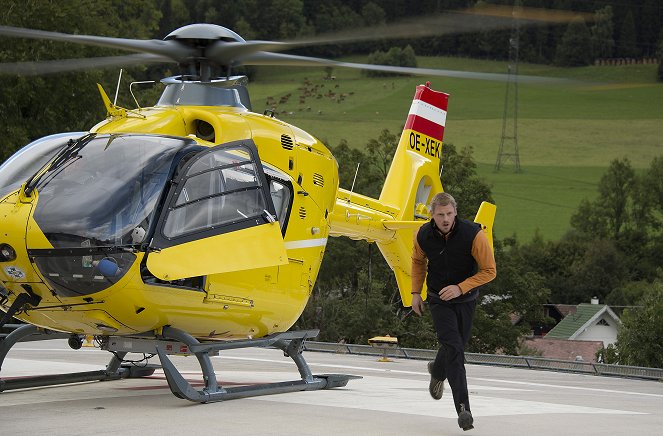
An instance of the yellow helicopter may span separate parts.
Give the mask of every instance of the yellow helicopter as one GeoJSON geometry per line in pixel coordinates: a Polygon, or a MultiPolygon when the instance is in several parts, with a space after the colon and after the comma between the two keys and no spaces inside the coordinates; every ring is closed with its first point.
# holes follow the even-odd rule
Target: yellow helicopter
{"type": "MultiPolygon", "coordinates": [[[[120,365],[128,352],[157,354],[174,395],[200,403],[256,395],[344,386],[353,375],[313,375],[302,355],[303,340],[317,336],[317,331],[288,331],[302,313],[312,291],[330,235],[374,241],[394,272],[404,305],[410,305],[410,268],[413,232],[429,218],[426,203],[441,190],[440,159],[449,96],[426,85],[417,87],[384,188],[376,200],[339,187],[338,163],[324,144],[303,130],[276,118],[273,113],[252,113],[246,76],[216,75],[237,65],[327,65],[429,75],[446,75],[432,70],[345,63],[277,53],[294,45],[262,41],[246,41],[230,29],[210,24],[193,24],[171,32],[164,40],[131,40],[0,27],[0,36],[48,39],[138,51],[131,62],[177,62],[187,73],[163,79],[164,91],[154,107],[130,109],[118,107],[98,85],[108,116],[88,131],[54,134],[27,144],[0,167],[0,307],[5,313],[0,326],[14,317],[25,323],[0,342],[0,366],[12,345],[39,331],[65,332],[72,348],[79,348],[84,337],[94,335],[102,349],[115,353],[106,370],[32,381],[0,380],[0,391],[73,381],[109,379],[147,375],[153,368],[142,371],[120,365]],[[302,379],[256,386],[226,388],[219,386],[209,357],[220,350],[252,346],[281,348],[296,363],[302,379]],[[199,359],[206,387],[196,391],[169,360],[168,354],[192,354],[199,359]]],[[[491,239],[495,206],[484,202],[476,217],[491,239]]]]}

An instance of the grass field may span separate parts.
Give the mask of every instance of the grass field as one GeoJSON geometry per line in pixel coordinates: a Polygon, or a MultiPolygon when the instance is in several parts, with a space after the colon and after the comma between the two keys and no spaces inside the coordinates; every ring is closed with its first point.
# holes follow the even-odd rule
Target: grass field
{"type": "MultiPolygon", "coordinates": [[[[579,80],[565,85],[519,85],[518,144],[522,172],[515,174],[510,164],[497,173],[494,169],[502,131],[505,90],[505,83],[435,77],[431,78],[402,77],[388,78],[365,78],[357,71],[333,70],[334,80],[324,80],[324,69],[281,70],[268,68],[260,69],[250,87],[254,110],[260,112],[267,107],[268,96],[277,100],[290,93],[289,102],[277,105],[278,117],[306,130],[328,144],[337,145],[344,138],[352,146],[360,148],[386,128],[393,132],[401,132],[417,84],[430,80],[434,88],[451,94],[444,141],[459,148],[472,147],[480,175],[490,183],[498,208],[495,230],[498,238],[516,234],[520,241],[529,241],[537,229],[545,239],[556,240],[569,228],[569,219],[583,198],[595,198],[598,181],[613,159],[627,157],[635,168],[646,169],[652,158],[663,154],[663,84],[655,84],[656,65],[637,65],[567,69],[536,65],[520,65],[520,74],[553,76],[579,80]],[[305,81],[308,88],[318,85],[314,96],[301,98],[305,81]]],[[[453,58],[421,58],[418,65],[425,67],[491,72],[506,72],[506,63],[453,58]]],[[[355,165],[339,161],[339,165],[355,165]]],[[[349,61],[363,61],[359,57],[349,61]]]]}

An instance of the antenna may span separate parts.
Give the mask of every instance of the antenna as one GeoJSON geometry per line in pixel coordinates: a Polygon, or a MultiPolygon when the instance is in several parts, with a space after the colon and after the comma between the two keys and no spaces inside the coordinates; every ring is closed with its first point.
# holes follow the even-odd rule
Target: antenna
{"type": "Polygon", "coordinates": [[[358,162],[355,174],[353,180],[348,199],[348,203],[350,203],[355,183],[357,177],[360,164],[360,162],[358,162]]]}
{"type": "Polygon", "coordinates": [[[508,160],[512,160],[514,164],[514,172],[521,172],[519,156],[517,127],[518,117],[518,73],[519,51],[519,35],[520,31],[519,16],[522,9],[521,0],[515,0],[512,14],[513,18],[513,22],[509,42],[509,59],[502,128],[502,134],[496,161],[495,170],[499,171],[508,160]],[[513,147],[512,151],[505,151],[505,145],[513,147]]]}
{"type": "Polygon", "coordinates": [[[120,69],[116,91],[113,104],[115,106],[117,103],[117,99],[118,97],[120,84],[123,71],[123,69],[120,69]]]}

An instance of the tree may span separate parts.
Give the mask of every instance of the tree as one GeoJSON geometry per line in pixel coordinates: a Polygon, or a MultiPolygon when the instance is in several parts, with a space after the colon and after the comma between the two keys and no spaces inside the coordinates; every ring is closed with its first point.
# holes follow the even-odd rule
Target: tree
{"type": "Polygon", "coordinates": [[[635,182],[635,173],[628,158],[624,158],[621,160],[613,160],[607,172],[601,179],[599,186],[599,193],[603,202],[610,211],[609,220],[609,224],[611,232],[614,237],[618,236],[623,227],[626,223],[627,219],[629,197],[632,193],[635,182]]]}
{"type": "Polygon", "coordinates": [[[371,164],[376,170],[381,182],[385,180],[396,150],[398,144],[399,138],[396,134],[392,134],[388,129],[384,129],[381,133],[378,139],[370,139],[367,145],[367,149],[370,159],[371,164]]]}
{"type": "Polygon", "coordinates": [[[623,57],[635,57],[639,55],[639,51],[637,47],[637,35],[634,17],[632,11],[629,9],[625,15],[619,31],[618,48],[617,55],[623,57]]]}
{"type": "Polygon", "coordinates": [[[587,65],[591,63],[592,50],[591,49],[591,35],[584,21],[581,17],[577,17],[570,22],[561,40],[557,45],[557,50],[555,58],[555,64],[561,66],[570,66],[570,67],[587,65]]]}
{"type": "MultiPolygon", "coordinates": [[[[396,47],[392,47],[387,51],[375,51],[368,55],[367,63],[377,65],[386,65],[404,67],[417,67],[416,55],[412,47],[409,45],[404,48],[396,47]]],[[[369,77],[393,76],[399,74],[381,71],[363,70],[363,74],[369,77]]]]}
{"type": "Polygon", "coordinates": [[[609,238],[617,240],[629,229],[636,229],[641,222],[635,223],[635,217],[645,218],[647,214],[641,208],[648,206],[634,200],[638,196],[636,175],[627,157],[620,160],[616,159],[612,161],[608,170],[602,177],[599,183],[599,198],[593,202],[582,201],[577,213],[572,216],[571,221],[572,227],[586,234],[591,234],[601,238],[609,238]]]}
{"type": "Polygon", "coordinates": [[[613,11],[611,5],[606,5],[606,6],[596,11],[594,15],[594,23],[591,28],[592,42],[592,53],[595,58],[608,58],[612,57],[614,47],[613,30],[613,11]]]}
{"type": "Polygon", "coordinates": [[[648,200],[651,202],[651,208],[658,213],[657,217],[653,218],[656,222],[656,227],[659,228],[663,227],[663,157],[659,156],[652,160],[649,168],[645,174],[643,181],[643,185],[650,196],[648,200]]]}
{"type": "Polygon", "coordinates": [[[619,306],[635,306],[641,301],[651,288],[651,283],[646,281],[633,281],[614,288],[605,298],[605,303],[612,307],[619,306]]]}
{"type": "Polygon", "coordinates": [[[364,24],[364,19],[356,12],[346,5],[339,1],[328,1],[324,2],[315,2],[315,14],[312,21],[314,22],[317,33],[333,32],[347,28],[361,28],[364,24]]]}
{"type": "Polygon", "coordinates": [[[659,62],[658,65],[657,74],[657,78],[658,82],[663,81],[663,30],[662,28],[659,38],[656,52],[656,56],[659,62]]]}
{"type": "Polygon", "coordinates": [[[597,362],[607,364],[618,364],[619,360],[616,347],[612,344],[610,344],[606,347],[601,347],[596,353],[595,357],[597,362]]]}
{"type": "Polygon", "coordinates": [[[598,297],[600,301],[604,301],[609,292],[629,279],[629,272],[625,267],[626,263],[624,256],[616,247],[612,241],[596,239],[587,242],[586,249],[577,262],[569,264],[571,286],[563,290],[566,301],[581,302],[588,302],[593,297],[598,297]]]}
{"type": "Polygon", "coordinates": [[[656,56],[657,46],[659,38],[659,33],[663,25],[663,18],[660,12],[660,0],[642,0],[642,5],[639,16],[637,20],[638,23],[637,30],[639,34],[638,40],[641,41],[643,48],[643,55],[647,57],[656,56]]]}
{"type": "Polygon", "coordinates": [[[256,39],[256,32],[252,27],[244,18],[240,18],[235,24],[235,31],[245,39],[247,40],[256,39]]]}
{"type": "Polygon", "coordinates": [[[622,325],[618,333],[616,345],[620,364],[627,365],[658,368],[663,368],[663,319],[663,282],[655,282],[648,293],[641,301],[642,309],[630,308],[625,310],[622,319],[622,325]]]}
{"type": "Polygon", "coordinates": [[[560,241],[545,241],[539,236],[535,235],[531,242],[518,247],[516,251],[512,249],[511,255],[516,257],[518,264],[522,266],[523,271],[535,273],[542,278],[542,286],[550,291],[548,298],[549,303],[576,304],[589,301],[595,295],[602,299],[615,287],[620,286],[631,279],[630,264],[626,260],[624,254],[613,241],[599,238],[593,235],[587,235],[570,232],[560,241]]]}
{"type": "Polygon", "coordinates": [[[384,9],[372,1],[370,1],[363,6],[361,10],[361,15],[364,20],[365,25],[370,26],[375,26],[385,24],[386,20],[386,15],[384,9]]]}
{"type": "Polygon", "coordinates": [[[572,229],[563,240],[556,244],[560,247],[573,241],[576,255],[562,254],[551,255],[551,259],[563,259],[566,267],[560,265],[557,273],[545,276],[556,302],[578,303],[594,296],[604,296],[617,304],[626,300],[633,304],[632,294],[626,286],[630,282],[648,283],[655,279],[660,265],[659,254],[663,247],[662,222],[663,210],[663,158],[658,157],[652,160],[650,167],[642,176],[636,175],[628,159],[614,160],[599,182],[599,196],[595,201],[583,200],[571,220],[572,229]]]}
{"type": "Polygon", "coordinates": [[[159,3],[161,3],[159,8],[162,12],[162,19],[160,23],[161,37],[166,36],[171,31],[181,26],[181,23],[189,22],[192,18],[190,15],[190,10],[185,3],[184,0],[160,0],[159,3]]]}
{"type": "MultiPolygon", "coordinates": [[[[303,14],[303,4],[301,0],[273,0],[265,9],[264,21],[259,26],[264,27],[268,22],[272,22],[279,27],[269,37],[276,39],[291,39],[306,33],[306,20],[303,14]]],[[[262,4],[259,8],[263,7],[262,4]]]]}
{"type": "MultiPolygon", "coordinates": [[[[371,160],[367,154],[358,149],[350,147],[346,140],[342,139],[337,147],[329,147],[339,164],[339,186],[348,189],[353,188],[353,192],[357,192],[368,196],[377,197],[380,191],[381,185],[384,180],[384,176],[380,172],[375,163],[371,160]]],[[[388,130],[384,130],[382,136],[389,136],[388,130]]],[[[370,144],[375,140],[370,140],[370,144]]]]}
{"type": "MultiPolygon", "coordinates": [[[[582,291],[578,291],[578,285],[583,285],[575,282],[573,276],[570,266],[581,263],[583,258],[590,243],[585,240],[567,237],[559,241],[547,243],[543,252],[543,261],[548,263],[544,270],[536,269],[545,279],[545,286],[550,289],[550,301],[556,303],[573,304],[577,304],[588,300],[587,296],[582,295],[582,291]]],[[[524,257],[526,264],[530,263],[529,259],[524,257]]]]}

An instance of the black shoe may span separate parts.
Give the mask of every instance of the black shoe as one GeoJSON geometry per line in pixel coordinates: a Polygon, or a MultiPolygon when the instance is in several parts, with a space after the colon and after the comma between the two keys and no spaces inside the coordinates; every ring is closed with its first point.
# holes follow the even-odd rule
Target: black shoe
{"type": "Polygon", "coordinates": [[[473,418],[471,413],[469,410],[465,410],[465,405],[461,403],[461,410],[458,415],[458,423],[459,427],[465,431],[470,430],[474,428],[473,423],[473,418]]]}
{"type": "Polygon", "coordinates": [[[432,398],[439,401],[442,397],[444,389],[444,381],[436,378],[432,375],[433,360],[428,363],[428,371],[431,376],[429,387],[429,392],[432,398]]]}

